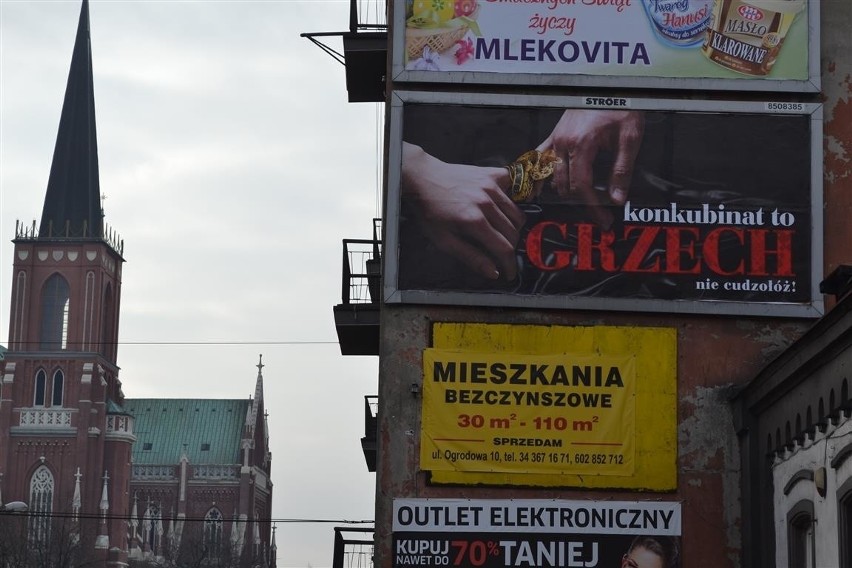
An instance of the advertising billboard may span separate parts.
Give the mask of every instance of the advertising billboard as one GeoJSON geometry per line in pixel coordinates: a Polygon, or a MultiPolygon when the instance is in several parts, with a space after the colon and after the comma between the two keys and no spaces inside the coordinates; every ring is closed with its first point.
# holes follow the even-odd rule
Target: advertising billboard
{"type": "Polygon", "coordinates": [[[817,317],[823,310],[817,284],[822,277],[821,105],[805,103],[652,100],[606,97],[530,97],[477,94],[398,93],[393,105],[386,249],[390,251],[384,283],[386,302],[401,302],[817,317]]]}
{"type": "Polygon", "coordinates": [[[606,326],[582,327],[435,322],[432,332],[432,347],[424,350],[420,447],[420,470],[429,471],[432,484],[553,486],[669,490],[676,486],[676,333],[674,329],[606,326]]]}
{"type": "Polygon", "coordinates": [[[668,568],[679,568],[682,524],[680,503],[665,501],[595,501],[528,499],[495,500],[477,499],[393,499],[393,521],[392,564],[395,568],[414,565],[429,567],[480,568],[539,568],[664,566],[668,568]]]}
{"type": "Polygon", "coordinates": [[[539,85],[642,87],[816,92],[819,88],[819,0],[455,0],[413,0],[396,4],[393,73],[395,81],[421,81],[539,85]]]}

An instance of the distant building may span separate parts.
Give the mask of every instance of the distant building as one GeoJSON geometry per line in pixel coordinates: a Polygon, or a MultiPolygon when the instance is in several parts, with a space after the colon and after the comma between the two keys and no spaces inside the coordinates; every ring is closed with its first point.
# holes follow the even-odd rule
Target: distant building
{"type": "Polygon", "coordinates": [[[84,559],[98,566],[158,565],[275,566],[275,545],[269,523],[272,502],[271,463],[263,395],[262,363],[258,363],[255,394],[249,400],[171,399],[126,399],[118,376],[117,349],[124,244],[104,223],[99,185],[88,2],[83,0],[75,45],[40,226],[16,227],[8,351],[0,351],[0,506],[17,500],[29,506],[27,515],[0,516],[0,558],[20,566],[65,566],[68,558],[84,559]]]}

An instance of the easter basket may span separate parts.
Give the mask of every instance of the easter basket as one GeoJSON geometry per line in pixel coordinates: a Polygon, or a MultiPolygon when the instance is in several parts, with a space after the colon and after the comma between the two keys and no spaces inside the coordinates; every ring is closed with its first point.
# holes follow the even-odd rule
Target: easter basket
{"type": "Polygon", "coordinates": [[[476,35],[480,35],[479,29],[476,20],[479,10],[475,0],[465,0],[471,5],[471,10],[464,15],[460,15],[438,25],[435,24],[435,20],[419,20],[411,18],[407,19],[406,36],[406,54],[409,61],[415,60],[423,56],[424,49],[428,46],[431,50],[437,53],[444,53],[465,37],[469,30],[476,35]]]}
{"type": "Polygon", "coordinates": [[[464,25],[454,28],[407,28],[406,33],[406,49],[409,60],[414,60],[422,57],[424,48],[428,46],[434,51],[441,53],[449,49],[465,36],[470,26],[464,25]]]}

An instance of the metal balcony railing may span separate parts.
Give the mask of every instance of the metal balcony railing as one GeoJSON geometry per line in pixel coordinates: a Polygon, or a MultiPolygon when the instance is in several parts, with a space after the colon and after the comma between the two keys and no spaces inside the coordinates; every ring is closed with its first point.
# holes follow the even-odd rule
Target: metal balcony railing
{"type": "Polygon", "coordinates": [[[377,417],[379,403],[378,399],[378,395],[364,395],[365,405],[365,438],[376,440],[377,436],[378,416],[377,417]]]}
{"type": "Polygon", "coordinates": [[[364,397],[365,411],[365,424],[364,435],[361,439],[361,445],[368,471],[375,472],[377,463],[377,445],[378,423],[378,395],[367,395],[364,397]]]}
{"type": "Polygon", "coordinates": [[[18,220],[16,220],[15,241],[53,240],[57,241],[68,240],[89,240],[102,241],[120,255],[124,255],[124,240],[108,225],[104,223],[100,234],[93,234],[85,221],[78,227],[72,227],[70,221],[61,227],[54,227],[52,222],[48,225],[47,234],[39,233],[36,227],[36,223],[34,220],[30,226],[18,220]]]}
{"type": "Polygon", "coordinates": [[[387,31],[387,4],[386,0],[350,0],[350,32],[354,33],[360,31],[387,31]]]}
{"type": "Polygon", "coordinates": [[[381,219],[373,219],[373,239],[343,239],[342,300],[343,305],[352,304],[380,303],[381,291],[381,250],[382,244],[378,237],[381,233],[381,219]]]}
{"type": "Polygon", "coordinates": [[[373,219],[373,239],[344,239],[341,276],[341,302],[333,308],[336,329],[342,355],[379,355],[381,291],[381,262],[382,244],[379,237],[381,233],[381,219],[373,219]]]}
{"type": "Polygon", "coordinates": [[[334,550],[332,564],[332,568],[373,568],[374,550],[374,528],[350,528],[334,527],[334,550]]]}

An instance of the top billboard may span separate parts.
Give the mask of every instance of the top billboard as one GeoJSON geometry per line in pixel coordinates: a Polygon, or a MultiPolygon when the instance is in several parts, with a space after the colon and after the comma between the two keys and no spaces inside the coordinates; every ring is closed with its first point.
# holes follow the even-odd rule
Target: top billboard
{"type": "Polygon", "coordinates": [[[551,85],[819,92],[819,0],[454,0],[407,0],[394,15],[393,80],[477,84],[551,85]]]}

